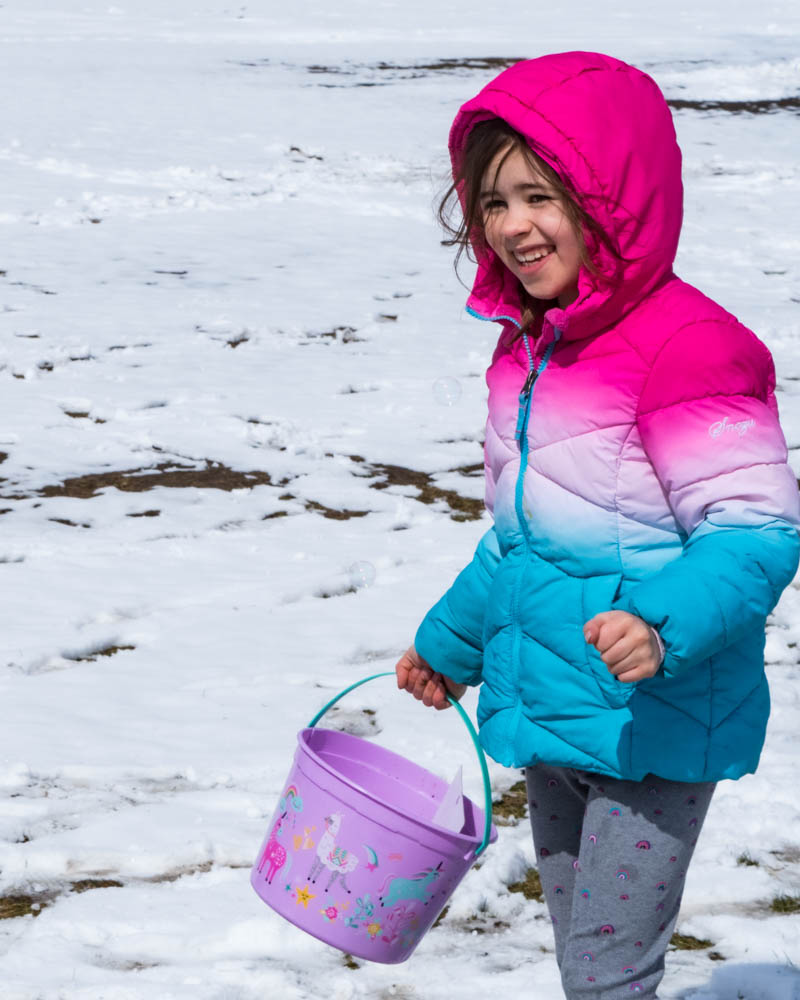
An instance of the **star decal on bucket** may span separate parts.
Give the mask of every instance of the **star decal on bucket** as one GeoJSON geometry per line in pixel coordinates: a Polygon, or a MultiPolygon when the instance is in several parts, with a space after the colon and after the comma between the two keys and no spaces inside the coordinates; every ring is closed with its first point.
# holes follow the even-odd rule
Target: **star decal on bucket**
{"type": "Polygon", "coordinates": [[[296,887],[295,894],[296,901],[298,905],[302,903],[304,909],[307,909],[309,902],[317,896],[310,892],[308,884],[302,889],[296,887]]]}

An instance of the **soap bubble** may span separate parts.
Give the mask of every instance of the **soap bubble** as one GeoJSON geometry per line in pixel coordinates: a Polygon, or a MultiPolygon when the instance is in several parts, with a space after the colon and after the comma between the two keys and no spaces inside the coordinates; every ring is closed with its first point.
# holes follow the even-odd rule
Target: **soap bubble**
{"type": "Polygon", "coordinates": [[[351,586],[356,589],[362,589],[370,586],[374,583],[376,576],[376,570],[373,564],[368,561],[357,561],[350,566],[347,571],[351,586]]]}
{"type": "Polygon", "coordinates": [[[451,377],[442,377],[435,380],[432,386],[434,397],[439,405],[452,406],[461,398],[462,388],[458,379],[451,377]]]}

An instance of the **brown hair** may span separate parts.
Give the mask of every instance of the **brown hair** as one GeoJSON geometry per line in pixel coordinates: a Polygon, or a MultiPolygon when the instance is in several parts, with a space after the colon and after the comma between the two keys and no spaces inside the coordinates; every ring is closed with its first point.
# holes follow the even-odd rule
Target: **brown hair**
{"type": "MultiPolygon", "coordinates": [[[[618,249],[602,228],[580,205],[575,191],[568,186],[556,170],[532,149],[529,141],[502,119],[493,118],[477,124],[468,135],[458,171],[439,202],[437,217],[447,235],[441,244],[458,247],[453,267],[457,270],[462,254],[474,261],[474,251],[483,252],[487,247],[480,204],[481,183],[491,163],[498,154],[504,153],[493,180],[509,155],[516,151],[521,151],[530,164],[552,187],[561,201],[565,214],[579,237],[581,249],[581,266],[596,277],[600,272],[592,257],[586,238],[594,245],[602,244],[619,263],[624,262],[618,249]],[[457,206],[461,208],[460,219],[453,220],[453,214],[457,206]]],[[[540,317],[558,302],[534,299],[519,283],[522,331],[529,331],[540,317]]]]}

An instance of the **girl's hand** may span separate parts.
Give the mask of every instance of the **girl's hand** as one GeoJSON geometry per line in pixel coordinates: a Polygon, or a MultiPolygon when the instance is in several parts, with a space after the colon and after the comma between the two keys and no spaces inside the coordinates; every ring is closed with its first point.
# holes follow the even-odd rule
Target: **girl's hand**
{"type": "Polygon", "coordinates": [[[441,674],[434,671],[427,662],[416,651],[413,644],[400,659],[396,665],[397,685],[399,689],[408,691],[418,700],[422,700],[424,705],[441,710],[451,707],[447,698],[449,692],[456,700],[460,699],[466,690],[467,685],[459,684],[441,674]]]}
{"type": "Polygon", "coordinates": [[[595,615],[583,626],[586,642],[595,646],[609,670],[622,683],[631,683],[653,677],[660,668],[662,657],[658,642],[650,626],[639,617],[624,611],[612,610],[595,615]]]}

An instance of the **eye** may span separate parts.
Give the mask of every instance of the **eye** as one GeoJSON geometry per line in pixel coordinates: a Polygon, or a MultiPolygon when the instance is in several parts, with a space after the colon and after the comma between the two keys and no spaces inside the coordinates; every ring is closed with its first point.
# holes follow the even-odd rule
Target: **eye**
{"type": "Polygon", "coordinates": [[[505,202],[499,199],[493,199],[483,202],[483,211],[484,213],[496,210],[505,206],[505,202]]]}
{"type": "Polygon", "coordinates": [[[541,194],[530,194],[528,198],[528,204],[539,204],[549,200],[549,196],[541,194]]]}

